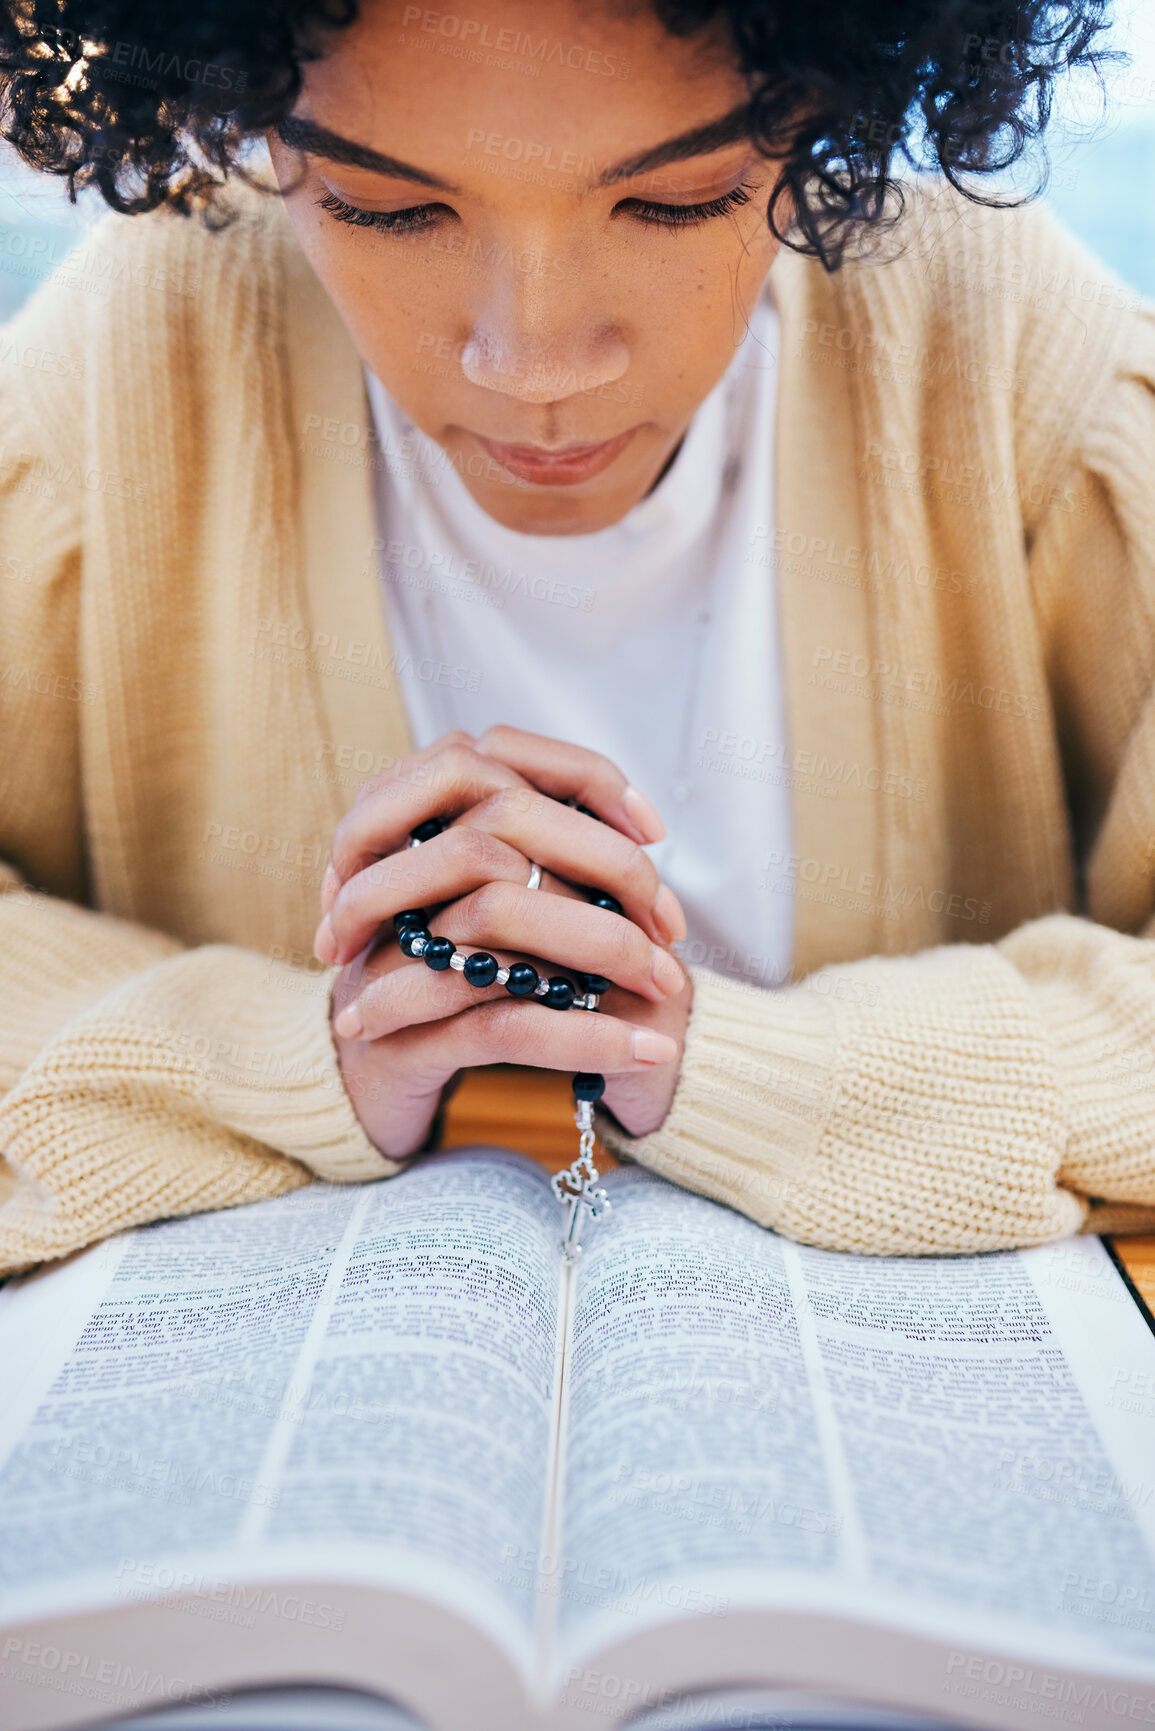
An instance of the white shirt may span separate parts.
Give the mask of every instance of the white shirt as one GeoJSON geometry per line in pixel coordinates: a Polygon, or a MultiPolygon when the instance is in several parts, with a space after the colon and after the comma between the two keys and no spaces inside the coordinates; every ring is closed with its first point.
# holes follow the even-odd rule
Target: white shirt
{"type": "Polygon", "coordinates": [[[786,757],[774,572],[756,558],[771,528],[778,319],[767,289],[724,377],[700,405],[672,465],[655,489],[612,527],[575,537],[525,534],[502,527],[477,504],[441,449],[415,429],[373,374],[366,375],[380,452],[417,451],[405,466],[387,459],[376,468],[382,597],[415,743],[419,748],[454,726],[476,734],[501,722],[587,746],[609,756],[657,808],[669,833],[648,851],[687,912],[688,938],[679,948],[684,960],[774,986],[788,973],[793,939],[793,899],[767,877],[766,860],[790,854],[790,793],[775,765],[786,757]]]}

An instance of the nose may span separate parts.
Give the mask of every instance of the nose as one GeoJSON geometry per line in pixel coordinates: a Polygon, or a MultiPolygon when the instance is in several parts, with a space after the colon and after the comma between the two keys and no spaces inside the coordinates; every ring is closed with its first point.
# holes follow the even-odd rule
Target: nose
{"type": "Polygon", "coordinates": [[[620,325],[612,318],[591,313],[588,294],[575,276],[556,281],[544,271],[503,270],[484,306],[478,308],[462,350],[461,364],[465,377],[473,384],[534,404],[550,403],[615,382],[628,370],[630,356],[620,325]]]}

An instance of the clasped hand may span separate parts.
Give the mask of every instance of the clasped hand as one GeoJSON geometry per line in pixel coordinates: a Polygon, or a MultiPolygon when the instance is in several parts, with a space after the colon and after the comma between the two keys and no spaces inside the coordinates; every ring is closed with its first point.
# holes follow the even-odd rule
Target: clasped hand
{"type": "Polygon", "coordinates": [[[338,826],[323,886],[315,952],[325,965],[342,964],[332,995],[332,1025],[344,1082],[367,1136],[384,1155],[401,1159],[423,1146],[445,1087],[466,1068],[497,1062],[605,1074],[604,1103],[630,1135],[644,1135],[662,1124],[674,1093],[692,995],[689,977],[668,946],[687,933],[682,909],[642,848],[665,834],[658,816],[609,760],[583,748],[508,727],[494,727],[476,739],[461,731],[449,733],[363,785],[338,826]],[[612,980],[598,1012],[560,1011],[509,996],[502,986],[477,989],[455,971],[434,972],[403,954],[393,934],[393,915],[414,907],[425,909],[435,932],[461,948],[486,950],[504,966],[527,960],[541,972],[588,971],[612,980]],[[449,827],[419,847],[406,848],[409,831],[429,817],[441,817],[449,827]],[[585,892],[594,886],[618,899],[622,915],[591,905],[585,892]],[[526,887],[533,860],[543,868],[539,889],[526,887]]]}

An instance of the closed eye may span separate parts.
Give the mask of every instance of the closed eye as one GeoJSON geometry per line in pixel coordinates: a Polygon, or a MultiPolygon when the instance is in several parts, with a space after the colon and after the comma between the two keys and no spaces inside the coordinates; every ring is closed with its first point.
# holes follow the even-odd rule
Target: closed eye
{"type": "Polygon", "coordinates": [[[615,208],[614,215],[627,214],[649,225],[677,229],[699,225],[707,221],[724,216],[750,201],[750,197],[756,188],[742,184],[732,190],[712,200],[690,205],[667,205],[639,199],[622,200],[615,208]]]}
{"type": "Polygon", "coordinates": [[[317,199],[316,204],[339,222],[376,229],[388,233],[400,234],[417,232],[435,225],[443,213],[452,214],[447,206],[437,203],[429,203],[390,212],[374,212],[350,205],[330,192],[317,199]]]}
{"type": "MultiPolygon", "coordinates": [[[[628,216],[647,225],[676,230],[696,226],[727,215],[749,202],[755,187],[743,184],[712,200],[688,205],[668,205],[636,198],[622,200],[614,208],[613,216],[628,216]]],[[[436,226],[443,216],[454,214],[447,205],[428,203],[389,212],[370,211],[351,205],[328,191],[315,202],[338,222],[394,234],[414,233],[436,226]]]]}

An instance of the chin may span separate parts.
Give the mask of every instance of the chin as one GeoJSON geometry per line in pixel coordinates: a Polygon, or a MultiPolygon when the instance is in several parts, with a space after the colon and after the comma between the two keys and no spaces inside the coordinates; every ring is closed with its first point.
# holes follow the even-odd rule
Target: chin
{"type": "Polygon", "coordinates": [[[484,495],[474,494],[475,500],[495,521],[516,532],[543,535],[572,535],[596,532],[621,520],[636,501],[632,498],[576,498],[571,490],[542,488],[509,490],[500,488],[486,490],[484,495]]]}

